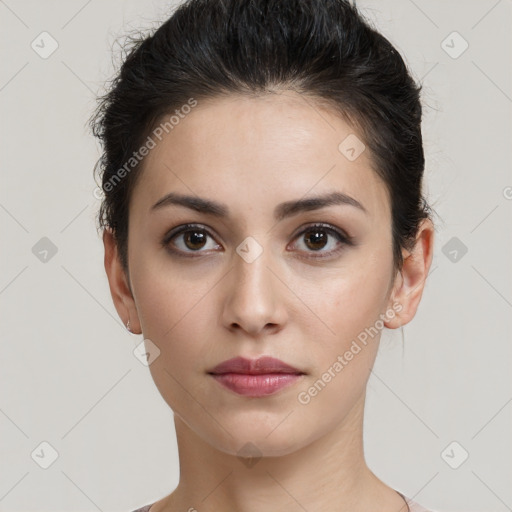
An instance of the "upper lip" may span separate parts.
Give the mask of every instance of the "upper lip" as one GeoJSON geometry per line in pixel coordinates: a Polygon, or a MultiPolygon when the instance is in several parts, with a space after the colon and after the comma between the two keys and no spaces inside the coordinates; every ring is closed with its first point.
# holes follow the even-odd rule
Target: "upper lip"
{"type": "Polygon", "coordinates": [[[303,374],[304,372],[287,364],[280,360],[269,356],[263,356],[257,359],[248,359],[241,357],[236,357],[225,361],[219,364],[207,373],[216,374],[233,373],[254,375],[276,373],[299,374],[303,374]]]}

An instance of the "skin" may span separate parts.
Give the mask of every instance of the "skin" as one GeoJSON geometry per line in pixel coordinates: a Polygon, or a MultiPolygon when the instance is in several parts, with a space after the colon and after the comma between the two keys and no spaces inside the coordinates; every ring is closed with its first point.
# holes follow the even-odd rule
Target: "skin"
{"type": "Polygon", "coordinates": [[[350,347],[359,334],[390,310],[396,313],[383,324],[391,330],[406,324],[415,316],[432,260],[434,227],[429,219],[422,222],[413,252],[403,250],[404,264],[401,274],[393,272],[390,201],[385,186],[372,168],[368,149],[352,162],[338,150],[338,145],[355,130],[338,116],[290,90],[259,97],[231,96],[199,103],[146,157],[143,173],[135,188],[129,209],[128,275],[123,272],[112,233],[104,231],[105,266],[115,307],[124,324],[130,319],[131,330],[158,346],[161,354],[148,366],[157,388],[174,412],[180,462],[180,482],[173,492],[153,505],[150,512],[188,511],[192,507],[200,512],[227,511],[247,512],[290,511],[406,512],[404,500],[366,467],[363,451],[363,416],[366,386],[378,349],[381,330],[308,404],[299,403],[297,394],[311,387],[350,347]],[[297,383],[265,398],[246,398],[222,387],[206,372],[218,363],[237,355],[253,358],[270,354],[307,373],[297,383]],[[361,202],[367,213],[349,205],[336,205],[300,213],[277,222],[272,215],[277,204],[334,191],[341,191],[361,202]],[[223,219],[175,205],[150,212],[151,206],[170,191],[212,199],[228,206],[231,216],[223,219]],[[168,231],[185,223],[198,223],[211,233],[203,247],[181,235],[168,244],[186,256],[174,256],[160,243],[168,231]],[[343,245],[327,230],[325,242],[310,243],[311,231],[300,234],[309,224],[323,222],[352,236],[356,245],[343,245]],[[249,264],[235,250],[249,235],[257,241],[264,252],[249,264]],[[250,441],[262,456],[249,466],[236,453],[250,441]],[[322,260],[314,256],[331,253],[322,260]]]}

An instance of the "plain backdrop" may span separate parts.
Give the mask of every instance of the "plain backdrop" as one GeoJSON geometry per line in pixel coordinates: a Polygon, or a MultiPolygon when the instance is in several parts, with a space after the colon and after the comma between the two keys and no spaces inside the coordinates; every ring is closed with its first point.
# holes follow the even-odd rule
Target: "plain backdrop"
{"type": "MultiPolygon", "coordinates": [[[[0,74],[1,166],[0,211],[1,240],[0,261],[0,511],[129,511],[165,496],[178,484],[178,460],[172,413],[133,350],[143,337],[127,333],[113,306],[103,265],[103,246],[94,221],[99,203],[92,171],[101,151],[85,124],[95,107],[95,96],[113,72],[111,51],[114,41],[135,28],[149,29],[165,19],[173,3],[154,0],[82,0],[56,1],[0,0],[1,69],[0,74]]],[[[435,256],[419,312],[403,331],[384,331],[379,356],[369,382],[364,435],[367,463],[383,481],[424,505],[441,512],[498,512],[512,510],[512,388],[510,377],[512,346],[512,234],[511,114],[512,0],[361,0],[356,3],[370,20],[394,43],[423,87],[427,197],[437,214],[435,256]]]]}

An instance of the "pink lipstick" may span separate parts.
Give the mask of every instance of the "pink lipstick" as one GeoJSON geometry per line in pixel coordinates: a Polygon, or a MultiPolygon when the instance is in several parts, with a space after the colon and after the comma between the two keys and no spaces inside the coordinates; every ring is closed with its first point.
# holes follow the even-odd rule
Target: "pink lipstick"
{"type": "Polygon", "coordinates": [[[299,381],[305,373],[300,370],[289,365],[278,359],[268,356],[264,356],[257,359],[252,360],[241,357],[236,357],[223,362],[216,366],[208,372],[215,380],[225,387],[243,396],[256,397],[268,396],[277,392],[299,381]]]}

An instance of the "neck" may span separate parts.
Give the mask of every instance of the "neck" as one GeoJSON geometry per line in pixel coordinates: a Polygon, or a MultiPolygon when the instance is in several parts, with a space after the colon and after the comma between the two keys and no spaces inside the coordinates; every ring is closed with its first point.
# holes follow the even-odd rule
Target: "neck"
{"type": "Polygon", "coordinates": [[[175,422],[180,462],[180,481],[173,493],[151,508],[151,512],[167,512],[195,510],[202,512],[212,512],[220,510],[243,512],[268,512],[270,503],[273,510],[341,512],[362,512],[373,508],[384,511],[403,512],[408,511],[405,502],[398,494],[378,479],[367,466],[364,459],[362,434],[364,405],[364,395],[345,420],[327,433],[292,453],[283,456],[246,459],[220,451],[196,435],[179,416],[175,415],[175,422]]]}

